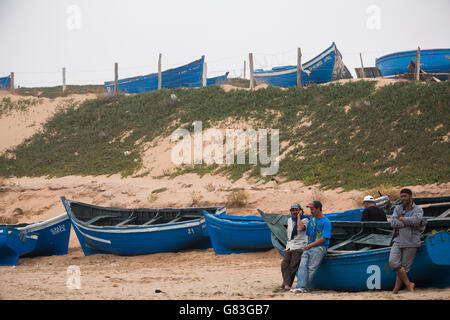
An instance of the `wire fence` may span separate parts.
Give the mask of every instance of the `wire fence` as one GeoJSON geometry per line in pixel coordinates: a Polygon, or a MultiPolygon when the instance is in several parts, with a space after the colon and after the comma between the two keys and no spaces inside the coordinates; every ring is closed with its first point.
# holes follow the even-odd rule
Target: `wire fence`
{"type": "MultiPolygon", "coordinates": [[[[238,78],[249,79],[250,75],[248,54],[242,54],[217,58],[207,61],[207,78],[220,76],[228,72],[228,78],[238,78]]],[[[107,81],[113,81],[114,77],[114,63],[109,67],[103,66],[98,68],[88,69],[81,69],[66,67],[66,85],[89,84],[94,84],[103,85],[107,81]]],[[[35,71],[19,70],[15,70],[15,87],[42,87],[50,85],[57,86],[62,84],[61,70],[39,70],[35,71]]],[[[274,52],[253,52],[253,62],[254,70],[260,69],[269,70],[274,67],[287,66],[295,66],[297,63],[297,52],[298,48],[292,48],[284,51],[274,52]]],[[[379,57],[386,54],[389,50],[378,50],[358,52],[352,51],[343,51],[339,50],[343,58],[344,64],[347,66],[353,77],[356,77],[355,68],[361,68],[360,59],[361,53],[364,60],[364,67],[369,67],[375,65],[374,57],[379,57]]],[[[120,79],[157,73],[157,62],[155,58],[155,63],[149,64],[130,65],[122,62],[119,67],[120,79]]],[[[181,57],[171,58],[166,64],[163,56],[163,64],[165,70],[186,64],[186,60],[182,61],[181,57]]],[[[302,65],[316,56],[321,52],[305,51],[302,50],[302,65]]],[[[0,77],[8,76],[11,71],[1,70],[0,77]]]]}

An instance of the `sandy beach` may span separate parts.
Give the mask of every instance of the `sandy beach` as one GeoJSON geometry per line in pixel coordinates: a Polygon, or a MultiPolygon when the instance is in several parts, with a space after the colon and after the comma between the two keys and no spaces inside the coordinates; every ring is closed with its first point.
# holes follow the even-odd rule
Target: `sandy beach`
{"type": "MultiPolygon", "coordinates": [[[[414,294],[403,291],[396,296],[387,291],[354,293],[329,291],[317,291],[304,295],[271,292],[281,284],[280,255],[273,249],[267,252],[221,255],[215,254],[213,249],[187,251],[176,253],[165,253],[128,257],[102,254],[85,257],[72,229],[68,255],[61,256],[21,258],[16,267],[0,267],[0,299],[322,299],[450,299],[450,289],[418,288],[414,294]],[[70,289],[67,284],[73,274],[73,267],[80,271],[80,289],[70,289]]],[[[338,190],[322,191],[315,187],[305,186],[296,181],[278,185],[274,181],[254,189],[252,184],[243,179],[233,183],[222,177],[184,175],[174,179],[130,178],[122,179],[118,176],[79,177],[71,176],[60,178],[15,178],[6,180],[0,194],[0,218],[14,222],[32,222],[45,220],[64,212],[59,196],[63,195],[70,199],[107,206],[136,207],[188,206],[192,204],[192,194],[199,193],[203,195],[201,204],[226,204],[226,194],[236,188],[244,189],[249,195],[248,204],[241,208],[229,208],[228,213],[238,215],[257,215],[256,208],[261,208],[266,211],[288,213],[288,204],[297,201],[303,204],[314,198],[321,197],[327,212],[359,207],[354,199],[360,195],[360,191],[342,192],[338,190]],[[168,188],[153,202],[149,202],[148,196],[155,188],[168,188]],[[223,191],[207,191],[205,187],[209,183],[215,183],[223,191]],[[20,216],[13,212],[18,206],[24,211],[20,216]]],[[[450,194],[450,184],[413,187],[419,194],[426,195],[450,194]]]]}

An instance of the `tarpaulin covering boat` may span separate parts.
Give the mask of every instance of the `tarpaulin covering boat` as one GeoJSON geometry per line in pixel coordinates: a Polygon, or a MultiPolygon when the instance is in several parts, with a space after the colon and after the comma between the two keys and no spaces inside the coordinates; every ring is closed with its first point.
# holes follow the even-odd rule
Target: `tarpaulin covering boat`
{"type": "Polygon", "coordinates": [[[215,215],[205,212],[204,213],[208,232],[210,236],[212,245],[216,253],[223,254],[250,252],[269,250],[273,248],[271,241],[270,231],[267,225],[261,217],[255,216],[235,216],[223,214],[215,215]]]}
{"type": "Polygon", "coordinates": [[[11,227],[2,226],[0,229],[0,266],[15,266],[19,259],[19,257],[34,250],[36,246],[38,239],[38,235],[31,232],[21,231],[15,228],[11,227]]]}
{"type": "Polygon", "coordinates": [[[0,77],[0,90],[4,89],[8,89],[10,85],[10,76],[5,76],[7,77],[0,77]]]}
{"type": "Polygon", "coordinates": [[[30,232],[38,235],[38,240],[34,249],[25,255],[28,257],[35,256],[39,256],[62,255],[67,254],[71,228],[69,216],[64,211],[64,213],[45,221],[33,223],[24,223],[12,225],[0,225],[2,226],[15,228],[21,232],[30,232]]]}
{"type": "MultiPolygon", "coordinates": [[[[442,80],[447,80],[450,74],[450,48],[445,48],[443,49],[435,49],[421,50],[420,55],[420,67],[422,71],[433,75],[442,80]]],[[[376,65],[379,69],[384,77],[404,74],[409,73],[411,61],[415,64],[416,60],[417,52],[415,49],[410,51],[405,51],[388,54],[376,59],[376,65]]]]}
{"type": "Polygon", "coordinates": [[[120,255],[134,255],[174,251],[191,248],[197,248],[201,249],[211,247],[211,243],[207,231],[203,211],[215,214],[225,211],[225,207],[219,207],[215,206],[207,207],[177,208],[151,208],[128,209],[109,207],[102,207],[74,201],[61,197],[62,202],[70,218],[76,234],[85,255],[100,253],[108,253],[120,255]]]}
{"type": "MultiPolygon", "coordinates": [[[[389,222],[364,222],[332,221],[332,232],[329,249],[313,281],[312,286],[319,289],[332,290],[359,291],[378,289],[389,290],[394,287],[396,275],[389,266],[389,258],[392,229],[389,222]]],[[[427,220],[426,228],[422,233],[422,242],[408,276],[418,287],[443,287],[450,286],[450,261],[448,253],[450,246],[450,237],[449,233],[450,223],[450,218],[435,218],[427,220]]],[[[286,232],[288,215],[268,214],[258,209],[259,214],[263,217],[271,231],[272,244],[282,256],[287,240],[286,232]]]]}
{"type": "MultiPolygon", "coordinates": [[[[305,86],[316,83],[325,83],[336,80],[343,79],[351,79],[352,77],[349,71],[342,61],[342,56],[333,41],[331,46],[314,58],[302,65],[301,80],[302,85],[305,86]]],[[[254,77],[256,84],[266,84],[284,87],[297,86],[297,65],[293,66],[289,66],[275,67],[270,70],[266,70],[258,69],[254,70],[254,77]]]]}

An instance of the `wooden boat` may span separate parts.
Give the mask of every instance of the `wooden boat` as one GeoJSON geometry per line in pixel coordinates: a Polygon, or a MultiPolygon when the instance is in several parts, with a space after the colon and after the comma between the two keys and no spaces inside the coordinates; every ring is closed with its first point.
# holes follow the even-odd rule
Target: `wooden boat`
{"type": "Polygon", "coordinates": [[[45,221],[33,223],[24,223],[12,225],[0,225],[6,227],[14,228],[21,232],[26,232],[36,234],[38,239],[34,249],[30,252],[24,255],[28,257],[37,256],[63,255],[67,254],[71,227],[69,216],[64,211],[64,213],[53,218],[45,221]]]}
{"type": "Polygon", "coordinates": [[[15,228],[3,226],[0,229],[0,266],[15,266],[18,261],[20,256],[33,251],[36,246],[38,239],[38,235],[30,232],[21,231],[15,228]]]}
{"type": "Polygon", "coordinates": [[[0,90],[5,89],[9,89],[10,83],[10,75],[9,75],[5,77],[0,77],[0,90]]]}
{"type": "Polygon", "coordinates": [[[273,246],[271,242],[270,231],[267,225],[261,217],[255,216],[237,216],[227,215],[224,213],[216,215],[204,211],[207,229],[215,252],[219,254],[225,254],[251,252],[271,250],[273,246]]]}
{"type": "Polygon", "coordinates": [[[161,252],[178,251],[190,248],[196,248],[200,249],[211,247],[211,243],[207,231],[203,211],[215,214],[225,211],[225,207],[162,208],[154,209],[145,208],[133,209],[128,209],[109,207],[102,207],[74,201],[61,197],[62,202],[70,218],[76,234],[85,255],[100,253],[107,253],[121,255],[135,255],[161,252]]]}
{"type": "MultiPolygon", "coordinates": [[[[342,61],[342,56],[333,41],[331,46],[314,58],[302,65],[301,80],[303,86],[305,86],[316,83],[325,83],[340,79],[351,79],[352,77],[349,71],[342,61]]],[[[297,66],[292,65],[290,66],[275,67],[270,70],[266,70],[258,69],[254,70],[254,77],[256,84],[266,84],[284,87],[297,86],[297,66]]]]}
{"type": "MultiPolygon", "coordinates": [[[[201,87],[203,83],[203,69],[205,57],[203,55],[201,58],[185,65],[167,70],[161,73],[161,88],[172,88],[185,87],[189,88],[196,87],[201,87]]],[[[153,73],[151,74],[121,79],[118,80],[118,89],[120,92],[137,93],[153,91],[158,89],[158,73],[153,73]]],[[[207,79],[207,86],[212,85],[225,83],[229,73],[225,73],[227,74],[207,79]]],[[[105,90],[108,92],[114,92],[114,81],[105,81],[105,90]]]]}
{"type": "MultiPolygon", "coordinates": [[[[332,221],[332,236],[327,254],[314,279],[312,284],[314,288],[329,290],[360,291],[377,289],[386,290],[392,289],[395,283],[396,274],[392,271],[389,265],[389,258],[392,229],[389,222],[380,222],[332,221]]],[[[450,286],[450,261],[448,253],[450,246],[450,218],[436,218],[427,220],[427,225],[422,234],[422,244],[418,251],[412,267],[408,275],[417,287],[443,287],[450,286]]],[[[288,215],[268,214],[258,209],[259,214],[263,217],[271,231],[272,244],[282,256],[286,243],[286,231],[288,215]]]]}
{"type": "MultiPolygon", "coordinates": [[[[421,70],[436,77],[441,80],[448,80],[450,73],[450,48],[446,48],[444,49],[435,49],[421,50],[420,55],[420,66],[421,70]]],[[[410,51],[405,51],[388,54],[376,59],[376,65],[379,69],[384,77],[406,74],[409,72],[411,61],[415,66],[417,52],[415,49],[410,51]]]]}
{"type": "Polygon", "coordinates": [[[207,86],[214,85],[226,84],[225,83],[229,74],[229,72],[226,72],[226,74],[220,76],[209,78],[207,78],[207,86]]]}

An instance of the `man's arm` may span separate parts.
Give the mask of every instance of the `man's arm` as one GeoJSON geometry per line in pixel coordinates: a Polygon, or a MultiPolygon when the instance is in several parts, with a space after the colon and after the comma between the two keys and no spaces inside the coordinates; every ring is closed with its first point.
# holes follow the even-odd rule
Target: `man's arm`
{"type": "Polygon", "coordinates": [[[391,217],[391,222],[390,220],[391,226],[395,229],[400,229],[405,227],[405,225],[403,222],[398,220],[399,216],[400,207],[398,206],[396,207],[395,207],[394,211],[391,217]]]}
{"type": "Polygon", "coordinates": [[[304,250],[307,250],[313,247],[322,245],[327,239],[328,238],[321,238],[305,246],[304,250]]]}
{"type": "Polygon", "coordinates": [[[407,217],[403,217],[402,222],[407,226],[417,227],[421,225],[420,224],[423,218],[423,209],[417,206],[413,212],[412,216],[407,217]]]}

